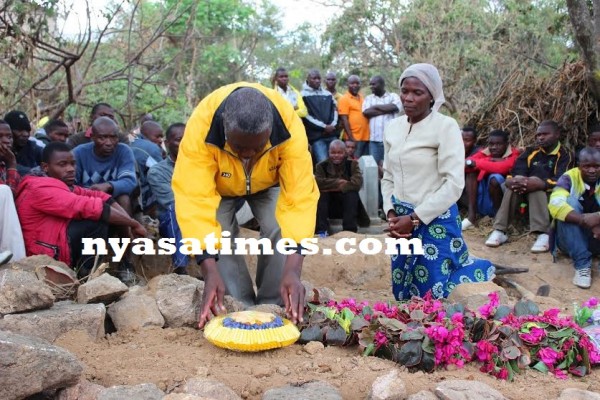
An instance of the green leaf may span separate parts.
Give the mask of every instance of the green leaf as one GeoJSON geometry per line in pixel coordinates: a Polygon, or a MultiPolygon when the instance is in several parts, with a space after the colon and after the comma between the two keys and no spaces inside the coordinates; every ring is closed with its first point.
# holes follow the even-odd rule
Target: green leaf
{"type": "Polygon", "coordinates": [[[418,365],[421,361],[423,354],[421,346],[421,342],[417,340],[411,340],[403,345],[398,355],[398,363],[407,367],[412,367],[418,365]]]}
{"type": "Polygon", "coordinates": [[[543,373],[547,373],[548,371],[548,367],[543,362],[539,361],[539,362],[535,364],[532,368],[533,368],[543,373]]]}
{"type": "Polygon", "coordinates": [[[383,318],[383,317],[378,319],[379,323],[387,329],[394,331],[403,331],[407,329],[407,325],[395,319],[385,318],[383,318]]]}
{"type": "Polygon", "coordinates": [[[368,356],[372,354],[375,349],[375,347],[374,343],[370,343],[365,349],[364,353],[363,354],[364,356],[368,356]]]}
{"type": "Polygon", "coordinates": [[[506,317],[512,312],[511,308],[505,305],[499,305],[494,315],[494,320],[499,320],[506,317]]]}
{"type": "Polygon", "coordinates": [[[342,346],[346,341],[347,337],[346,332],[342,326],[336,326],[338,327],[328,329],[325,335],[325,342],[327,345],[338,346],[342,346]]]}
{"type": "Polygon", "coordinates": [[[356,316],[352,321],[350,326],[352,331],[359,331],[368,326],[369,326],[369,324],[363,317],[359,316],[356,316]]]}
{"type": "Polygon", "coordinates": [[[417,340],[421,340],[423,339],[425,335],[419,330],[414,329],[416,330],[408,330],[403,332],[400,336],[400,340],[402,341],[417,340]]]}
{"type": "Polygon", "coordinates": [[[552,332],[548,332],[547,335],[548,337],[557,339],[561,338],[565,338],[572,337],[574,334],[574,330],[571,328],[563,328],[563,329],[556,331],[552,332]]]}
{"type": "Polygon", "coordinates": [[[413,310],[410,314],[410,318],[415,321],[421,321],[425,319],[426,315],[422,310],[413,310]]]}
{"type": "Polygon", "coordinates": [[[518,358],[521,354],[521,351],[515,346],[511,346],[504,348],[502,351],[502,356],[509,360],[514,360],[518,358]]]}
{"type": "Polygon", "coordinates": [[[302,330],[299,340],[300,343],[307,343],[311,341],[317,341],[322,342],[323,340],[323,334],[320,326],[314,325],[315,326],[310,326],[302,330]]]}

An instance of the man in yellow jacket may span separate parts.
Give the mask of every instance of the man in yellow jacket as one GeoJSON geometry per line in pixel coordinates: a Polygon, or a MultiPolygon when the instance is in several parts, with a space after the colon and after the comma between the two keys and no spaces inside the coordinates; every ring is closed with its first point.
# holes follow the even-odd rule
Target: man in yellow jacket
{"type": "Polygon", "coordinates": [[[266,303],[283,304],[293,322],[301,321],[304,304],[304,288],[300,280],[303,258],[300,245],[287,256],[276,250],[276,244],[281,238],[290,239],[299,245],[302,240],[313,236],[319,192],[312,172],[312,165],[303,124],[288,101],[275,91],[260,85],[242,82],[221,87],[202,100],[186,124],[186,131],[180,147],[172,181],[177,219],[184,238],[198,239],[203,253],[196,257],[201,267],[205,283],[199,326],[203,327],[211,315],[223,311],[223,297],[226,292],[248,305],[266,303]],[[261,227],[261,237],[272,243],[273,255],[259,255],[256,276],[257,294],[254,293],[253,284],[242,255],[228,254],[226,246],[221,246],[218,254],[208,254],[206,250],[212,233],[218,239],[231,237],[232,244],[239,231],[235,215],[235,204],[241,198],[248,202],[261,227]]]}

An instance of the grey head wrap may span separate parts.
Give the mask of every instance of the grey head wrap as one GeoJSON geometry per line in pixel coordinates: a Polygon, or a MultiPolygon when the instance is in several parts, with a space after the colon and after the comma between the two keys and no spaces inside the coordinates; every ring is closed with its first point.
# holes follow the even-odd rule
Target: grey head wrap
{"type": "Polygon", "coordinates": [[[434,99],[434,103],[432,107],[433,111],[438,111],[441,106],[445,101],[443,90],[442,80],[436,67],[430,64],[422,63],[411,65],[403,72],[399,80],[399,85],[401,88],[402,81],[407,78],[413,77],[419,79],[427,88],[434,99]]]}

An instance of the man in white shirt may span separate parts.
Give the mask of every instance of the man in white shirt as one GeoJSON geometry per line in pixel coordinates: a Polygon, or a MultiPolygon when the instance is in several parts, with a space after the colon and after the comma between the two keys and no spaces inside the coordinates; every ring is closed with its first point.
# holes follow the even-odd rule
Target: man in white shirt
{"type": "Polygon", "coordinates": [[[369,143],[369,154],[373,156],[378,165],[382,164],[384,152],[383,143],[383,135],[384,129],[388,122],[403,113],[403,108],[399,96],[395,93],[385,92],[385,82],[383,77],[377,75],[372,77],[369,83],[372,93],[365,98],[362,111],[364,116],[369,119],[370,136],[369,143]]]}

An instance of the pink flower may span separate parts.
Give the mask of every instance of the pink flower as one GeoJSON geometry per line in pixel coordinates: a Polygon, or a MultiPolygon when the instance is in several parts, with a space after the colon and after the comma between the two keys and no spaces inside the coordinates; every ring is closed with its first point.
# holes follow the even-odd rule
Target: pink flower
{"type": "Polygon", "coordinates": [[[599,299],[595,297],[592,297],[582,304],[582,307],[594,308],[600,304],[600,303],[599,299]]]}
{"type": "Polygon", "coordinates": [[[568,379],[568,376],[565,371],[564,371],[560,369],[557,369],[553,371],[556,378],[557,377],[558,379],[562,379],[564,380],[568,379]]]}
{"type": "Polygon", "coordinates": [[[490,302],[480,307],[479,308],[479,312],[483,318],[490,318],[495,313],[496,309],[496,308],[499,304],[499,297],[497,292],[492,292],[488,294],[488,298],[490,299],[490,302]]]}
{"type": "Polygon", "coordinates": [[[532,328],[531,328],[529,333],[521,333],[519,334],[520,338],[529,344],[534,345],[539,344],[546,336],[546,332],[545,330],[541,328],[534,327],[532,328]]]}
{"type": "Polygon", "coordinates": [[[374,340],[376,347],[376,348],[380,348],[380,347],[385,345],[388,343],[388,339],[386,335],[381,331],[377,331],[375,335],[374,340]]]}
{"type": "Polygon", "coordinates": [[[434,340],[434,342],[443,342],[448,336],[448,330],[443,326],[433,326],[426,328],[425,332],[430,338],[434,340]]]}
{"type": "Polygon", "coordinates": [[[508,369],[504,367],[502,367],[498,373],[497,372],[496,376],[498,379],[507,380],[509,375],[508,373],[508,369]]]}
{"type": "Polygon", "coordinates": [[[487,362],[492,360],[494,354],[498,354],[498,347],[486,340],[482,340],[476,343],[476,355],[478,360],[483,362],[487,362]]]}
{"type": "Polygon", "coordinates": [[[558,353],[553,349],[549,347],[544,347],[539,350],[537,354],[538,358],[545,364],[550,367],[552,367],[557,360],[558,358],[558,353]]]}

